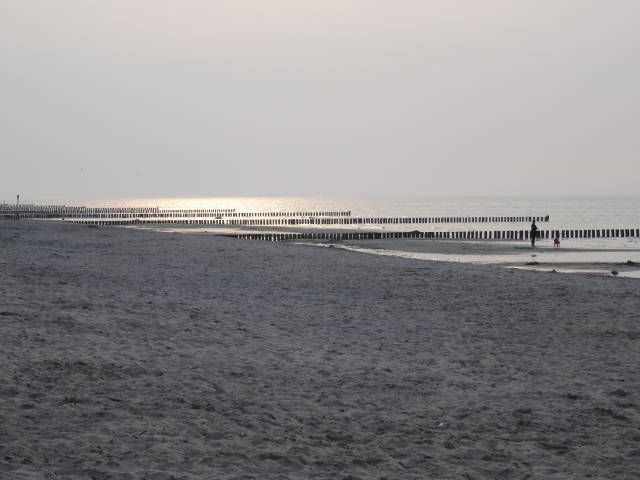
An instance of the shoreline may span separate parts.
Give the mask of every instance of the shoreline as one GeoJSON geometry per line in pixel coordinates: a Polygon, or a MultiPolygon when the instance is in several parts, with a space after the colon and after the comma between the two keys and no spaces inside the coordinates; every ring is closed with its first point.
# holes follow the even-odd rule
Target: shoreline
{"type": "MultiPolygon", "coordinates": [[[[302,245],[323,246],[329,245],[355,252],[443,262],[466,263],[532,270],[541,272],[552,271],[559,273],[574,273],[623,276],[630,278],[640,278],[640,244],[635,248],[606,248],[590,246],[595,242],[579,242],[568,240],[559,248],[546,245],[549,241],[541,241],[533,248],[523,241],[493,240],[387,239],[383,240],[289,240],[302,245]]],[[[133,227],[129,228],[169,233],[212,235],[237,232],[299,232],[303,229],[262,229],[257,227],[249,229],[211,228],[204,228],[200,226],[182,226],[177,228],[133,227]]],[[[340,231],[335,229],[325,229],[329,232],[340,231]]],[[[615,240],[607,243],[617,244],[615,240]]]]}
{"type": "Polygon", "coordinates": [[[341,242],[337,247],[357,252],[443,262],[464,263],[531,270],[545,272],[576,273],[623,276],[627,275],[631,278],[637,278],[640,273],[640,249],[565,248],[539,247],[532,248],[513,243],[485,242],[469,242],[450,240],[428,243],[409,240],[391,240],[388,244],[381,242],[341,242]]]}

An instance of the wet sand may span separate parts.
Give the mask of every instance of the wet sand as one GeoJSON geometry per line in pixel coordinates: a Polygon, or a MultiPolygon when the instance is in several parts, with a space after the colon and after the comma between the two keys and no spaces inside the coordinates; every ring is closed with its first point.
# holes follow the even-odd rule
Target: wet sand
{"type": "Polygon", "coordinates": [[[412,479],[635,478],[640,467],[640,281],[613,277],[577,276],[359,254],[336,248],[320,248],[294,244],[242,241],[217,236],[168,234],[120,228],[89,228],[65,223],[0,222],[0,479],[189,479],[234,478],[412,479]]]}
{"type": "Polygon", "coordinates": [[[640,272],[640,249],[630,248],[602,248],[586,246],[577,247],[580,242],[573,242],[573,246],[556,248],[548,245],[549,242],[539,242],[534,248],[525,242],[493,241],[422,240],[404,239],[395,239],[380,241],[355,241],[339,242],[339,247],[360,252],[417,259],[482,264],[550,272],[634,276],[640,272]]]}

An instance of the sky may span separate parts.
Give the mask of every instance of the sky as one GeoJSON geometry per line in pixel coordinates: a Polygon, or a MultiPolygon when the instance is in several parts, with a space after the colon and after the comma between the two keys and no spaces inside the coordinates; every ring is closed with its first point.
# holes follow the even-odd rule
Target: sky
{"type": "Polygon", "coordinates": [[[539,195],[635,195],[640,177],[640,3],[636,0],[442,0],[267,0],[0,0],[0,199],[25,198],[336,195],[340,196],[539,195]]]}

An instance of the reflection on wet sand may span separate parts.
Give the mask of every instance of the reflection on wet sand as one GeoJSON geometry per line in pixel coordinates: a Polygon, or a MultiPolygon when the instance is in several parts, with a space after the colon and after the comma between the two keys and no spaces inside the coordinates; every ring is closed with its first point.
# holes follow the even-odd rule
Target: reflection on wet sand
{"type": "Polygon", "coordinates": [[[599,245],[581,248],[571,245],[566,248],[541,247],[531,248],[518,243],[497,242],[401,241],[384,242],[348,242],[336,246],[352,251],[374,254],[435,261],[470,263],[549,272],[568,273],[597,274],[616,275],[640,279],[640,248],[603,248],[599,245]]]}

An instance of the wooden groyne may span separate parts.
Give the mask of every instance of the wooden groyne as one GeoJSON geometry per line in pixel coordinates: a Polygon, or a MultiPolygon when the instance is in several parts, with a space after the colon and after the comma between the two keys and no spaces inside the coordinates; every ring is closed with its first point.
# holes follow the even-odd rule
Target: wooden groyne
{"type": "Polygon", "coordinates": [[[541,223],[549,221],[549,215],[533,217],[306,217],[256,218],[232,218],[212,217],[201,218],[184,216],[168,217],[141,217],[77,218],[73,217],[64,219],[70,222],[99,225],[165,224],[206,225],[247,226],[269,226],[273,227],[286,226],[292,226],[371,225],[431,224],[464,223],[528,223],[534,220],[541,223]]]}
{"type": "Polygon", "coordinates": [[[351,217],[351,211],[309,211],[269,212],[240,212],[235,209],[163,209],[156,207],[72,207],[61,205],[44,206],[34,205],[13,205],[1,204],[0,209],[0,218],[55,218],[66,219],[81,218],[104,219],[158,219],[159,221],[167,219],[222,218],[246,218],[255,219],[288,217],[293,218],[305,217],[309,218],[322,217],[351,217]]]}
{"type": "Polygon", "coordinates": [[[0,218],[9,219],[21,218],[79,220],[83,223],[123,225],[131,223],[176,223],[208,225],[259,226],[331,225],[382,225],[405,224],[465,224],[488,223],[516,223],[536,221],[541,222],[549,221],[549,215],[527,216],[480,216],[394,217],[368,216],[352,217],[351,211],[305,211],[243,212],[232,209],[163,209],[156,207],[73,207],[61,205],[14,205],[2,204],[0,208],[0,218]]]}
{"type": "Polygon", "coordinates": [[[257,218],[280,217],[288,217],[292,218],[303,217],[351,217],[351,211],[298,211],[280,212],[282,211],[270,212],[234,212],[225,216],[232,218],[257,218]]]}
{"type": "MultiPolygon", "coordinates": [[[[275,241],[302,240],[322,240],[337,241],[360,240],[409,239],[458,240],[502,240],[525,241],[530,240],[530,230],[489,230],[487,231],[437,231],[423,232],[419,231],[401,232],[272,232],[258,232],[231,234],[224,235],[234,238],[248,240],[275,241]]],[[[640,237],[640,228],[614,228],[602,229],[553,230],[539,230],[537,239],[553,239],[557,235],[561,238],[617,238],[640,237]]]]}
{"type": "Polygon", "coordinates": [[[155,207],[85,207],[53,206],[23,205],[18,206],[12,205],[0,205],[0,216],[27,218],[58,218],[62,219],[71,218],[129,219],[140,218],[185,218],[189,216],[198,217],[215,217],[235,214],[235,209],[162,209],[155,207]]]}
{"type": "Polygon", "coordinates": [[[546,238],[555,238],[556,236],[563,239],[574,238],[622,238],[633,237],[635,238],[640,237],[640,229],[636,228],[609,228],[605,229],[600,228],[596,229],[592,229],[582,230],[578,229],[560,230],[552,230],[552,236],[546,238]]]}

